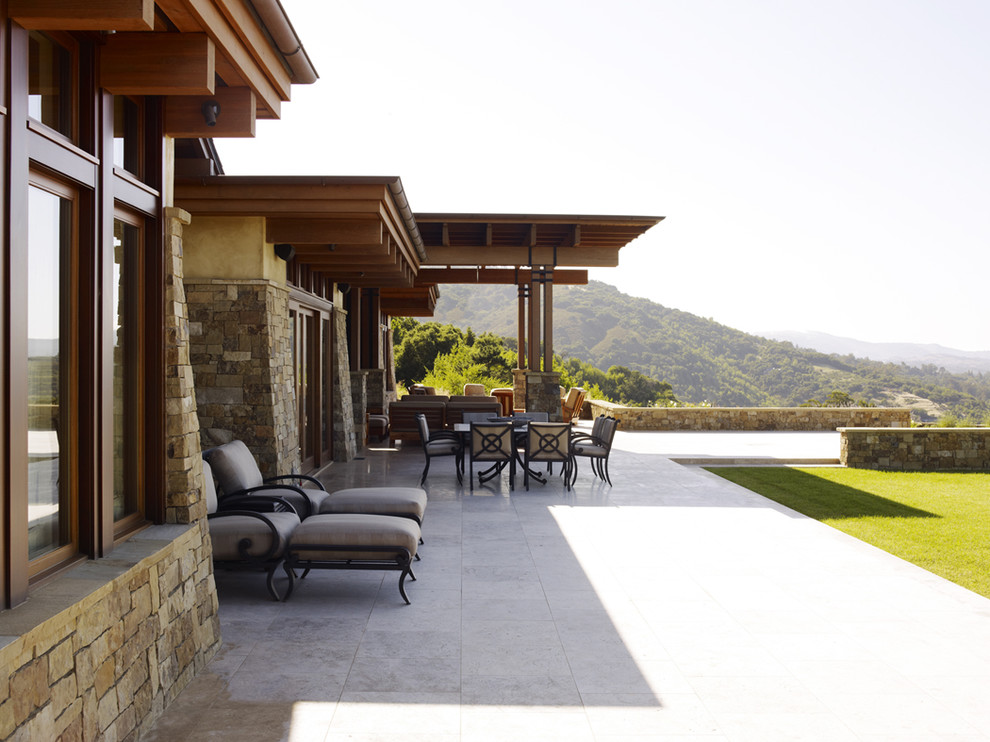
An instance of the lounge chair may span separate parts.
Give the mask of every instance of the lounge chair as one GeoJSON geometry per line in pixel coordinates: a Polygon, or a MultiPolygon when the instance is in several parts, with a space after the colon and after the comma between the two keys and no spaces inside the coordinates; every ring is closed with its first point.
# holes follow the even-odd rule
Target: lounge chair
{"type": "Polygon", "coordinates": [[[328,495],[321,483],[314,478],[304,475],[286,475],[264,478],[252,454],[243,441],[235,440],[203,452],[204,459],[209,462],[221,490],[220,499],[222,505],[227,497],[259,494],[282,497],[289,501],[302,520],[320,511],[320,507],[328,495]]]}
{"type": "MultiPolygon", "coordinates": [[[[272,598],[277,601],[281,599],[274,585],[275,572],[284,562],[287,547],[292,534],[300,524],[300,519],[286,500],[277,496],[256,495],[225,497],[225,509],[221,509],[210,464],[204,460],[204,494],[207,506],[207,516],[214,563],[220,567],[231,569],[263,569],[267,575],[267,588],[272,598]],[[245,504],[255,507],[264,499],[273,512],[261,512],[237,509],[245,497],[253,501],[245,504]]],[[[295,575],[286,567],[289,583],[286,599],[291,592],[295,575]]]]}
{"type": "Polygon", "coordinates": [[[571,423],[580,416],[586,393],[585,390],[578,387],[571,387],[566,396],[562,401],[562,420],[567,423],[571,423]]]}

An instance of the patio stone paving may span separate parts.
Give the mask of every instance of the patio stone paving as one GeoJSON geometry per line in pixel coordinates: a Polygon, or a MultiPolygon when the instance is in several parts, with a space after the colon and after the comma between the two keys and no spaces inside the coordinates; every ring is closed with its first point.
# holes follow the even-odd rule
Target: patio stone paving
{"type": "MultiPolygon", "coordinates": [[[[289,603],[268,600],[262,574],[219,572],[216,577],[224,645],[212,663],[187,687],[144,739],[322,742],[388,740],[549,740],[611,742],[639,740],[843,740],[886,741],[989,740],[990,729],[990,601],[693,466],[682,466],[671,459],[819,461],[838,457],[838,435],[810,433],[683,434],[617,432],[610,466],[614,487],[595,479],[583,461],[574,492],[565,492],[559,477],[509,492],[507,476],[470,491],[457,487],[451,460],[434,460],[426,487],[430,496],[416,581],[405,583],[412,605],[399,598],[396,573],[318,571],[299,582],[289,603]]],[[[331,467],[324,478],[329,489],[382,484],[415,485],[424,464],[419,448],[365,450],[359,460],[331,467]]]]}

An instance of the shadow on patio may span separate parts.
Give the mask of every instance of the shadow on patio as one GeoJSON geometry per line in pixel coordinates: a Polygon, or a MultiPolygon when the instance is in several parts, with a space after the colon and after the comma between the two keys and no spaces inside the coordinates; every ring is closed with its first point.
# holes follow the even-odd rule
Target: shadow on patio
{"type": "MultiPolygon", "coordinates": [[[[406,584],[413,605],[402,604],[394,573],[318,572],[305,578],[285,605],[267,601],[260,574],[217,574],[224,648],[166,712],[147,739],[332,740],[450,740],[674,738],[855,740],[871,734],[957,734],[984,740],[990,718],[967,698],[990,687],[990,603],[977,596],[983,619],[971,622],[973,595],[931,576],[703,471],[677,465],[660,452],[675,443],[661,434],[619,434],[613,452],[611,489],[582,468],[575,491],[567,493],[556,476],[547,485],[509,491],[507,477],[470,492],[457,486],[452,462],[436,462],[426,483],[430,498],[416,583],[406,584]],[[922,681],[938,674],[941,686],[922,681]]],[[[360,460],[331,467],[325,479],[329,490],[386,482],[413,486],[423,467],[422,453],[416,447],[364,451],[360,460]]]]}

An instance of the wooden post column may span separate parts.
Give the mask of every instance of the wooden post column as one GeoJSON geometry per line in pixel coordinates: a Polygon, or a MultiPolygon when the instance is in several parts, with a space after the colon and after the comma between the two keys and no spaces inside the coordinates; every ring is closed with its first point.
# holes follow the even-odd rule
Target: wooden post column
{"type": "Polygon", "coordinates": [[[539,286],[538,288],[539,275],[537,270],[532,270],[529,294],[529,325],[528,368],[533,371],[540,371],[540,316],[541,312],[539,286]]]}
{"type": "Polygon", "coordinates": [[[518,286],[518,305],[517,328],[517,369],[524,369],[527,367],[526,316],[526,307],[529,290],[528,284],[520,283],[518,286]]]}
{"type": "Polygon", "coordinates": [[[544,265],[543,276],[544,310],[543,337],[543,371],[548,372],[553,371],[553,349],[552,334],[553,320],[552,316],[553,274],[553,269],[547,269],[544,265]]]}

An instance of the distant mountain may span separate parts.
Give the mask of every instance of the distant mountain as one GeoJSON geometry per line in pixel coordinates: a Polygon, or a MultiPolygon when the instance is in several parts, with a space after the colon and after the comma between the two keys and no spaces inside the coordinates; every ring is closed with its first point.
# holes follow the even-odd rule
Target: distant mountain
{"type": "MultiPolygon", "coordinates": [[[[976,372],[950,373],[944,363],[921,363],[919,367],[861,359],[842,346],[843,356],[797,346],[791,341],[784,342],[745,333],[713,321],[626,294],[605,283],[594,281],[584,286],[554,286],[554,350],[557,355],[579,359],[604,370],[614,365],[630,368],[671,384],[677,398],[685,402],[732,406],[788,406],[824,399],[837,390],[855,401],[916,407],[922,420],[947,411],[981,420],[990,413],[990,375],[976,372]]],[[[515,286],[471,286],[443,286],[433,320],[514,339],[517,333],[517,292],[515,286]]]]}
{"type": "Polygon", "coordinates": [[[935,365],[960,374],[969,371],[990,372],[990,351],[966,351],[933,344],[889,343],[874,343],[812,331],[794,331],[782,330],[759,333],[765,337],[776,340],[790,342],[798,347],[812,349],[825,353],[841,355],[853,355],[860,358],[889,363],[904,363],[911,366],[935,365]]]}

